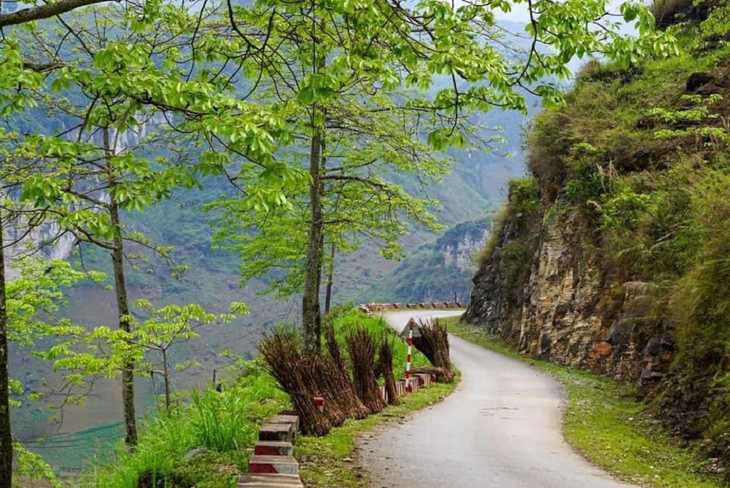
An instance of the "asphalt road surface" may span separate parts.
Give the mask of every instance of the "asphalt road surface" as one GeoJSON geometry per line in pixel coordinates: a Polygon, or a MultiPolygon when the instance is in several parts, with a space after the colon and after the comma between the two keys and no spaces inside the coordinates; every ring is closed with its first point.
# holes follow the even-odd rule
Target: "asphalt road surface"
{"type": "MultiPolygon", "coordinates": [[[[455,392],[444,401],[416,414],[403,423],[391,423],[359,441],[360,462],[371,474],[372,488],[630,488],[590,464],[566,444],[561,433],[562,387],[556,380],[526,364],[487,350],[452,336],[450,340],[452,362],[462,371],[462,380],[455,392]]],[[[388,312],[385,317],[393,328],[402,331],[410,317],[453,316],[460,312],[388,312]]]]}

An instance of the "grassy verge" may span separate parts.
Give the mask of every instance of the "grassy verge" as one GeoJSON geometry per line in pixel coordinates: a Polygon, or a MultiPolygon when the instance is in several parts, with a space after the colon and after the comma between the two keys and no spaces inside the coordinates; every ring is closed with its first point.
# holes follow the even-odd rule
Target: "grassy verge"
{"type": "Polygon", "coordinates": [[[730,485],[702,473],[704,461],[699,461],[692,451],[677,444],[648,413],[646,404],[636,402],[633,388],[605,377],[559,365],[535,360],[521,355],[478,329],[459,323],[457,317],[441,320],[448,325],[450,332],[468,341],[489,349],[527,362],[553,375],[564,384],[568,397],[563,426],[565,439],[591,462],[605,469],[621,480],[655,488],[726,488],[730,485]]]}
{"type": "Polygon", "coordinates": [[[347,420],[343,426],[333,429],[328,436],[319,438],[313,437],[301,437],[295,448],[295,455],[300,461],[301,476],[306,486],[319,488],[330,487],[355,487],[367,485],[367,476],[353,464],[354,458],[355,443],[358,436],[384,423],[402,418],[409,414],[440,401],[454,390],[459,380],[458,376],[452,384],[435,384],[427,389],[421,389],[417,393],[403,397],[400,405],[389,407],[379,414],[370,416],[362,420],[347,420]]]}

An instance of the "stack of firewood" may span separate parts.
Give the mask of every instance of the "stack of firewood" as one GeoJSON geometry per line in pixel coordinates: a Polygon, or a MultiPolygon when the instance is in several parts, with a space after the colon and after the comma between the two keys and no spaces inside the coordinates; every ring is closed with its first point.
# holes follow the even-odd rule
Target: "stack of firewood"
{"type": "Polygon", "coordinates": [[[308,434],[319,436],[327,434],[331,428],[341,425],[347,418],[363,418],[371,412],[364,406],[357,396],[349,375],[343,373],[337,361],[330,356],[320,353],[304,354],[299,338],[293,333],[278,331],[273,334],[265,337],[259,345],[259,349],[272,374],[291,398],[292,403],[300,417],[302,430],[308,434]],[[323,399],[323,405],[318,405],[318,399],[323,399]]]}

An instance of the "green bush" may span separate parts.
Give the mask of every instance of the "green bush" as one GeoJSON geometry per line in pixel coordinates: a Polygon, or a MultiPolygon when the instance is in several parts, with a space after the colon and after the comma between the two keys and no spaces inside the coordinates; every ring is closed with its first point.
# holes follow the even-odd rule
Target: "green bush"
{"type": "Polygon", "coordinates": [[[495,213],[492,219],[492,224],[489,236],[485,244],[475,256],[476,263],[481,270],[490,260],[500,240],[500,236],[504,228],[504,224],[510,213],[510,209],[509,205],[504,205],[495,213]]]}
{"type": "Polygon", "coordinates": [[[495,213],[492,219],[492,224],[489,237],[484,247],[476,254],[475,259],[480,268],[484,267],[491,258],[500,241],[506,220],[511,217],[518,218],[527,221],[538,215],[540,207],[540,185],[537,179],[532,177],[514,178],[509,181],[509,198],[508,203],[495,213]]]}
{"type": "Polygon", "coordinates": [[[519,297],[522,291],[522,287],[527,278],[530,269],[529,246],[523,240],[516,240],[505,245],[500,254],[502,270],[504,274],[506,287],[510,293],[516,293],[519,297]]]}
{"type": "Polygon", "coordinates": [[[540,188],[539,183],[536,178],[528,177],[512,179],[508,182],[509,187],[509,204],[514,212],[528,214],[534,214],[539,210],[540,202],[539,196],[540,188]]]}

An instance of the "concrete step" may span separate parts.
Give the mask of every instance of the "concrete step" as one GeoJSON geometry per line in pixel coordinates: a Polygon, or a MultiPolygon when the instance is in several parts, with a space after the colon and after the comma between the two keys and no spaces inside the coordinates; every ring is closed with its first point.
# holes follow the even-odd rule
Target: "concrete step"
{"type": "Polygon", "coordinates": [[[283,441],[258,441],[254,448],[254,455],[277,456],[293,456],[293,447],[292,443],[283,441]]]}
{"type": "Polygon", "coordinates": [[[410,381],[408,386],[406,386],[406,393],[414,393],[418,392],[419,388],[419,382],[418,378],[411,378],[411,381],[410,381]]]}
{"type": "Polygon", "coordinates": [[[271,474],[284,474],[299,475],[298,463],[294,457],[288,456],[252,455],[249,460],[249,473],[255,473],[260,474],[264,473],[271,474]]]}
{"type": "Polygon", "coordinates": [[[294,424],[288,423],[267,423],[259,430],[259,440],[264,441],[280,441],[293,443],[295,435],[295,431],[294,424]]]}
{"type": "Polygon", "coordinates": [[[276,424],[285,423],[289,423],[294,425],[294,430],[297,431],[299,430],[299,417],[296,415],[290,415],[280,414],[269,420],[269,423],[276,424]]]}
{"type": "Polygon", "coordinates": [[[282,474],[264,474],[248,473],[240,476],[238,484],[238,488],[303,488],[303,485],[298,475],[282,474]]]}

